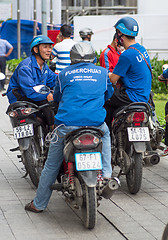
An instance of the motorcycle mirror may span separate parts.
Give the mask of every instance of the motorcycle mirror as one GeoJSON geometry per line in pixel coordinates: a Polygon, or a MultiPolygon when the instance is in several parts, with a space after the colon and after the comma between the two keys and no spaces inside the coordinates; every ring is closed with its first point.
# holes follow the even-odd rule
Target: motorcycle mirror
{"type": "Polygon", "coordinates": [[[1,72],[0,73],[0,81],[5,80],[6,77],[4,76],[6,75],[1,72]]]}
{"type": "Polygon", "coordinates": [[[164,64],[162,67],[162,71],[166,71],[164,70],[168,69],[168,64],[164,64]]]}
{"type": "Polygon", "coordinates": [[[50,92],[50,88],[45,85],[36,85],[38,86],[34,86],[33,89],[38,93],[42,94],[46,94],[50,92]]]}

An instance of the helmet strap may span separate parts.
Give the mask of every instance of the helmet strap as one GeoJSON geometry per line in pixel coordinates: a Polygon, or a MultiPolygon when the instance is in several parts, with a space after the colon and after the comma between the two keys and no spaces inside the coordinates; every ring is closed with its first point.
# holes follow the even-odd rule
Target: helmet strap
{"type": "Polygon", "coordinates": [[[36,46],[38,50],[38,52],[36,54],[34,51],[34,54],[38,56],[45,62],[46,60],[42,57],[40,53],[39,47],[40,43],[38,46],[36,46]]]}

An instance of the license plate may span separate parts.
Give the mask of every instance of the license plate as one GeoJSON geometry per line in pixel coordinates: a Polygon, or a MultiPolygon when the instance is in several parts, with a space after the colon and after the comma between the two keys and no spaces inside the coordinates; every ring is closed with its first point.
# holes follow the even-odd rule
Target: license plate
{"type": "Polygon", "coordinates": [[[148,127],[135,127],[137,128],[132,127],[128,127],[127,129],[128,133],[129,141],[150,141],[149,131],[148,127]]]}
{"type": "Polygon", "coordinates": [[[14,129],[14,139],[18,139],[32,136],[34,135],[33,126],[33,124],[27,124],[25,125],[19,126],[14,128],[13,131],[14,129]]]}
{"type": "Polygon", "coordinates": [[[101,156],[100,152],[95,152],[91,153],[76,153],[75,155],[75,159],[76,167],[77,171],[96,170],[98,170],[102,169],[102,163],[101,156]]]}

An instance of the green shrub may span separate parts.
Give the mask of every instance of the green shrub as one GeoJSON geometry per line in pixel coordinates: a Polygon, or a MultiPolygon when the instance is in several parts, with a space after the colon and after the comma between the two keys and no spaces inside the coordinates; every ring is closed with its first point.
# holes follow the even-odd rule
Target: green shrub
{"type": "Polygon", "coordinates": [[[24,58],[20,58],[18,59],[12,59],[7,61],[7,67],[10,72],[14,72],[14,71],[18,65],[24,58]]]}
{"type": "Polygon", "coordinates": [[[168,90],[166,85],[164,84],[166,83],[162,83],[158,81],[158,76],[162,74],[162,65],[166,63],[168,63],[168,61],[164,60],[158,60],[158,56],[157,55],[152,59],[151,60],[151,64],[153,69],[152,70],[153,74],[152,85],[152,89],[155,94],[158,93],[164,94],[168,94],[168,90]]]}

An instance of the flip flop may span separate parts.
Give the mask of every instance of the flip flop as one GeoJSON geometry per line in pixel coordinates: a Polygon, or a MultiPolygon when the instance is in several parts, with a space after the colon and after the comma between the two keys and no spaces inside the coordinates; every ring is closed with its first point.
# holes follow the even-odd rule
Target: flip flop
{"type": "Polygon", "coordinates": [[[44,211],[42,210],[38,210],[32,207],[33,199],[31,202],[25,205],[25,209],[26,211],[30,211],[35,213],[39,213],[44,211]]]}

